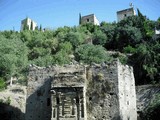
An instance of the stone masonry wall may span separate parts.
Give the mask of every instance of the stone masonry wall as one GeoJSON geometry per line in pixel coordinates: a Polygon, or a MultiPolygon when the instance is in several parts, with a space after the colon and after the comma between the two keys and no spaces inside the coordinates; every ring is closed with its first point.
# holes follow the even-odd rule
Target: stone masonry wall
{"type": "Polygon", "coordinates": [[[143,119],[141,118],[143,114],[145,111],[149,106],[155,99],[157,94],[160,94],[160,87],[155,85],[143,85],[139,86],[136,86],[137,100],[137,106],[138,120],[139,120],[143,119]]]}
{"type": "Polygon", "coordinates": [[[119,105],[120,115],[122,120],[136,120],[137,118],[136,100],[135,83],[134,77],[133,74],[133,69],[130,67],[126,65],[122,65],[121,63],[118,63],[118,93],[119,105]]]}
{"type": "Polygon", "coordinates": [[[14,84],[16,85],[8,86],[5,90],[0,92],[0,115],[3,120],[24,120],[25,118],[24,113],[25,115],[26,99],[26,86],[21,86],[23,85],[14,84]]]}
{"type": "Polygon", "coordinates": [[[72,87],[77,86],[75,87],[80,87],[84,86],[84,82],[83,77],[84,78],[83,74],[85,71],[85,67],[78,65],[74,65],[58,66],[50,67],[46,68],[40,67],[34,65],[30,67],[27,89],[26,116],[26,120],[51,120],[51,114],[52,108],[51,103],[49,106],[49,103],[51,99],[51,88],[56,87],[72,87]],[[81,76],[77,77],[76,74],[77,73],[81,73],[81,76]]]}
{"type": "Polygon", "coordinates": [[[43,68],[35,66],[31,66],[28,80],[27,95],[26,120],[122,120],[137,120],[136,107],[136,99],[134,79],[133,72],[132,68],[127,66],[122,65],[119,61],[113,61],[112,63],[94,64],[87,66],[77,64],[75,65],[53,66],[54,67],[43,68]]]}
{"type": "Polygon", "coordinates": [[[50,94],[49,92],[51,88],[51,78],[50,74],[54,71],[54,68],[42,68],[33,66],[30,68],[28,80],[27,93],[26,110],[26,114],[25,116],[26,120],[50,120],[51,114],[50,115],[51,107],[49,106],[47,106],[47,98],[50,98],[50,94]]]}
{"type": "Polygon", "coordinates": [[[94,14],[90,14],[92,15],[82,16],[81,20],[81,24],[92,23],[95,25],[99,25],[99,21],[98,20],[94,14]]]}
{"type": "Polygon", "coordinates": [[[84,92],[85,88],[86,74],[85,66],[81,65],[64,65],[66,66],[57,67],[56,72],[54,75],[52,82],[52,89],[51,87],[52,95],[52,113],[51,120],[83,120],[86,118],[85,109],[86,108],[85,103],[85,97],[86,99],[84,92]]]}
{"type": "Polygon", "coordinates": [[[87,120],[119,120],[119,110],[118,93],[118,85],[117,68],[117,64],[118,63],[114,62],[109,64],[93,65],[91,66],[88,71],[88,77],[86,91],[87,110],[87,120]]]}

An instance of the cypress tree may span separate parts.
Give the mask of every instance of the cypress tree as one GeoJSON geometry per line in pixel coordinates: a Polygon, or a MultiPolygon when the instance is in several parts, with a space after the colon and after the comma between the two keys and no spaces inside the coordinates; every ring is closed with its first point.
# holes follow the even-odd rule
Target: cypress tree
{"type": "Polygon", "coordinates": [[[33,30],[33,21],[31,21],[31,25],[30,30],[33,30]]]}
{"type": "Polygon", "coordinates": [[[42,31],[42,25],[40,25],[40,29],[38,30],[42,31]]]}
{"type": "Polygon", "coordinates": [[[79,25],[81,25],[81,13],[79,13],[79,25]]]}
{"type": "Polygon", "coordinates": [[[37,27],[36,25],[35,30],[38,30],[38,26],[37,27]]]}
{"type": "Polygon", "coordinates": [[[141,10],[137,9],[138,15],[143,22],[144,22],[146,18],[145,19],[145,15],[144,17],[143,14],[139,11],[141,10]]]}

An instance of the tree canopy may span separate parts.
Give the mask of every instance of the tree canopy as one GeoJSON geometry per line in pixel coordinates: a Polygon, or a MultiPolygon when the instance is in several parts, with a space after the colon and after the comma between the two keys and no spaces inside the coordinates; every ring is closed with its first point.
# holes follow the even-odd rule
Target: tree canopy
{"type": "Polygon", "coordinates": [[[39,66],[45,66],[57,64],[61,65],[70,63],[73,59],[78,62],[82,62],[85,64],[89,64],[93,62],[98,63],[104,62],[108,60],[112,60],[114,58],[119,58],[123,63],[132,65],[134,69],[136,84],[145,84],[153,82],[159,82],[160,75],[158,71],[160,71],[160,53],[159,55],[160,47],[160,36],[154,34],[154,29],[160,29],[160,18],[156,21],[150,20],[145,16],[138,10],[138,16],[130,16],[123,20],[117,23],[116,22],[110,23],[105,22],[101,22],[100,26],[94,25],[90,23],[72,27],[64,26],[65,27],[60,27],[55,30],[47,29],[49,30],[42,31],[42,27],[40,24],[40,28],[33,31],[28,30],[26,25],[24,26],[24,30],[20,32],[10,31],[6,31],[0,32],[0,77],[6,78],[6,76],[11,76],[15,75],[24,69],[30,64],[35,64],[39,66]],[[118,53],[115,55],[110,55],[108,51],[113,51],[118,53]],[[72,58],[70,56],[76,56],[72,58]]]}

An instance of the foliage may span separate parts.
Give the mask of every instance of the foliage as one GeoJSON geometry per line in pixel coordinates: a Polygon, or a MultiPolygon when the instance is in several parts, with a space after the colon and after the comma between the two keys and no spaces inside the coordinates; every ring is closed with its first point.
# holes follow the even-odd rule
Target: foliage
{"type": "Polygon", "coordinates": [[[116,38],[119,39],[115,41],[115,45],[116,45],[119,51],[122,51],[124,47],[128,46],[129,45],[135,47],[136,44],[140,43],[140,42],[142,38],[142,36],[140,30],[134,27],[127,26],[125,27],[117,27],[116,32],[117,30],[117,33],[116,38]]]}
{"type": "Polygon", "coordinates": [[[6,84],[3,78],[0,78],[0,91],[5,89],[6,88],[6,84]]]}
{"type": "Polygon", "coordinates": [[[0,71],[1,74],[5,75],[5,77],[10,77],[14,75],[18,72],[26,67],[27,63],[27,52],[28,54],[27,48],[23,42],[18,38],[15,36],[14,35],[11,39],[7,39],[3,36],[1,36],[0,39],[0,66],[1,70],[0,71]]]}
{"type": "Polygon", "coordinates": [[[79,12],[79,26],[81,23],[81,14],[79,12]]]}
{"type": "Polygon", "coordinates": [[[42,26],[41,24],[39,30],[42,31],[42,26]]]}
{"type": "MultiPolygon", "coordinates": [[[[160,75],[159,73],[160,69],[160,52],[160,36],[154,34],[155,26],[158,30],[160,27],[160,18],[156,21],[150,20],[145,16],[138,10],[138,16],[130,16],[123,20],[117,23],[115,22],[111,23],[101,22],[100,26],[94,25],[90,23],[72,27],[68,27],[66,26],[57,28],[56,30],[46,30],[42,32],[42,26],[40,25],[39,31],[37,26],[35,31],[30,31],[27,25],[28,24],[24,25],[24,30],[20,32],[8,31],[4,31],[0,32],[0,76],[6,80],[13,76],[21,76],[26,68],[27,65],[31,64],[35,64],[39,66],[47,66],[57,64],[61,65],[70,63],[74,59],[69,56],[74,55],[76,61],[88,64],[93,62],[98,63],[104,62],[111,59],[119,58],[123,64],[129,64],[133,66],[134,70],[134,75],[136,80],[136,84],[145,84],[154,82],[159,83],[160,75]],[[115,54],[108,56],[106,51],[115,51],[115,54]]],[[[81,14],[79,17],[81,18],[81,14]]],[[[30,26],[33,27],[33,25],[30,26]]]]}
{"type": "Polygon", "coordinates": [[[91,33],[94,33],[98,28],[99,30],[99,26],[97,26],[91,23],[88,23],[81,26],[84,27],[91,33]]]}
{"type": "Polygon", "coordinates": [[[8,97],[5,103],[9,105],[11,104],[11,99],[12,98],[8,97]]]}
{"type": "Polygon", "coordinates": [[[57,64],[63,65],[64,64],[68,64],[70,61],[69,55],[65,50],[61,50],[57,52],[54,56],[54,62],[57,64]]]}
{"type": "Polygon", "coordinates": [[[27,81],[26,76],[23,77],[18,79],[17,83],[24,86],[27,86],[27,81]]]}
{"type": "Polygon", "coordinates": [[[62,48],[63,50],[64,51],[69,54],[72,54],[72,51],[73,47],[71,43],[69,42],[63,42],[65,43],[60,43],[58,48],[61,50],[62,48]]]}
{"type": "Polygon", "coordinates": [[[69,32],[66,36],[65,40],[69,41],[73,46],[75,48],[82,44],[83,43],[85,38],[84,35],[85,34],[81,34],[78,32],[69,32]]]}
{"type": "Polygon", "coordinates": [[[87,44],[86,44],[79,46],[75,51],[76,56],[76,60],[84,63],[88,63],[89,64],[93,62],[98,63],[99,63],[103,62],[107,60],[107,55],[104,48],[102,46],[87,44]]]}
{"type": "Polygon", "coordinates": [[[138,45],[138,46],[135,53],[129,58],[134,68],[135,77],[137,81],[135,82],[138,84],[142,84],[146,83],[145,84],[150,82],[154,80],[155,81],[160,82],[158,81],[159,73],[158,75],[159,67],[159,52],[156,50],[160,50],[160,46],[159,42],[156,42],[156,44],[154,43],[153,45],[153,43],[149,45],[146,43],[147,44],[142,44],[138,45]],[[143,81],[138,81],[142,79],[143,79],[143,81]],[[158,79],[155,79],[156,78],[158,79]]]}
{"type": "Polygon", "coordinates": [[[49,66],[54,64],[53,57],[54,56],[46,55],[45,56],[39,57],[30,61],[31,64],[35,64],[39,66],[49,66]]]}
{"type": "Polygon", "coordinates": [[[4,101],[3,99],[0,99],[0,103],[4,103],[8,105],[12,104],[11,103],[11,98],[10,97],[6,97],[8,98],[4,101]]]}
{"type": "Polygon", "coordinates": [[[119,52],[117,52],[111,55],[112,57],[117,59],[118,58],[122,64],[127,64],[127,61],[128,59],[126,55],[119,52]]]}
{"type": "Polygon", "coordinates": [[[33,21],[31,21],[31,25],[30,30],[33,30],[33,21]]]}
{"type": "Polygon", "coordinates": [[[129,45],[126,47],[124,47],[123,52],[126,53],[135,53],[136,52],[136,48],[133,47],[129,45]]]}
{"type": "Polygon", "coordinates": [[[0,99],[0,104],[4,102],[4,100],[2,99],[0,99]]]}
{"type": "Polygon", "coordinates": [[[106,34],[101,31],[102,30],[98,30],[94,32],[93,35],[93,44],[97,45],[101,45],[104,46],[107,40],[107,38],[106,34]]]}

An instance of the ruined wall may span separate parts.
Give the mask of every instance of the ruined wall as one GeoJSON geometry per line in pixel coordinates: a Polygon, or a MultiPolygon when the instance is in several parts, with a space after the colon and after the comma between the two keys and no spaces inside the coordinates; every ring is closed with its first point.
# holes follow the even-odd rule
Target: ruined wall
{"type": "Polygon", "coordinates": [[[25,118],[24,113],[25,115],[26,99],[26,86],[21,86],[23,85],[14,84],[16,85],[8,86],[7,85],[7,89],[4,89],[6,90],[0,92],[0,114],[1,118],[3,118],[5,120],[24,120],[25,118]]]}
{"type": "Polygon", "coordinates": [[[108,64],[96,65],[92,65],[92,66],[88,68],[88,77],[86,91],[87,110],[87,120],[119,120],[119,111],[118,92],[118,87],[117,66],[117,62],[115,62],[108,64]]]}
{"type": "Polygon", "coordinates": [[[137,111],[139,120],[141,120],[141,118],[143,114],[144,111],[145,113],[145,111],[153,101],[154,99],[155,101],[155,96],[158,94],[160,94],[160,88],[159,86],[151,85],[140,85],[142,86],[138,86],[136,87],[137,99],[137,111]]]}
{"type": "Polygon", "coordinates": [[[119,62],[115,61],[109,64],[95,65],[90,67],[92,68],[89,68],[90,72],[87,72],[91,74],[87,81],[88,81],[86,93],[87,107],[87,111],[88,119],[95,120],[121,120],[119,119],[126,120],[136,120],[137,118],[136,103],[135,82],[133,74],[133,70],[131,67],[123,65],[119,62]]]}
{"type": "Polygon", "coordinates": [[[45,68],[40,68],[33,65],[30,69],[27,91],[28,92],[27,97],[26,120],[121,120],[119,119],[128,120],[136,120],[136,100],[134,80],[133,72],[132,68],[123,65],[118,62],[120,61],[113,61],[112,63],[94,64],[90,66],[78,65],[79,64],[74,65],[56,66],[45,68]]]}
{"type": "MultiPolygon", "coordinates": [[[[35,66],[31,66],[30,68],[28,80],[27,91],[26,116],[26,120],[51,120],[52,116],[53,116],[52,111],[52,107],[53,107],[51,98],[54,99],[52,93],[53,95],[52,90],[59,88],[65,89],[64,88],[84,87],[85,75],[85,68],[84,66],[76,65],[67,65],[65,66],[57,66],[45,68],[35,66]]],[[[67,119],[65,118],[64,118],[65,120],[67,119]]]]}
{"type": "Polygon", "coordinates": [[[63,67],[57,67],[56,72],[54,75],[52,82],[52,89],[51,87],[52,94],[51,92],[52,98],[52,113],[51,120],[82,120],[86,119],[85,108],[86,108],[85,103],[85,98],[86,98],[84,93],[85,88],[86,74],[85,66],[79,65],[67,65],[63,67]]]}
{"type": "Polygon", "coordinates": [[[30,68],[28,80],[27,91],[26,111],[26,120],[50,120],[51,116],[51,107],[47,105],[47,101],[48,97],[50,100],[50,92],[49,92],[51,88],[51,78],[50,73],[51,75],[54,70],[54,68],[44,68],[34,67],[34,66],[30,68]]]}
{"type": "Polygon", "coordinates": [[[134,77],[133,74],[133,69],[130,67],[126,65],[122,65],[122,64],[118,62],[118,93],[119,105],[120,115],[122,120],[136,120],[137,118],[136,100],[135,83],[134,77]]]}

